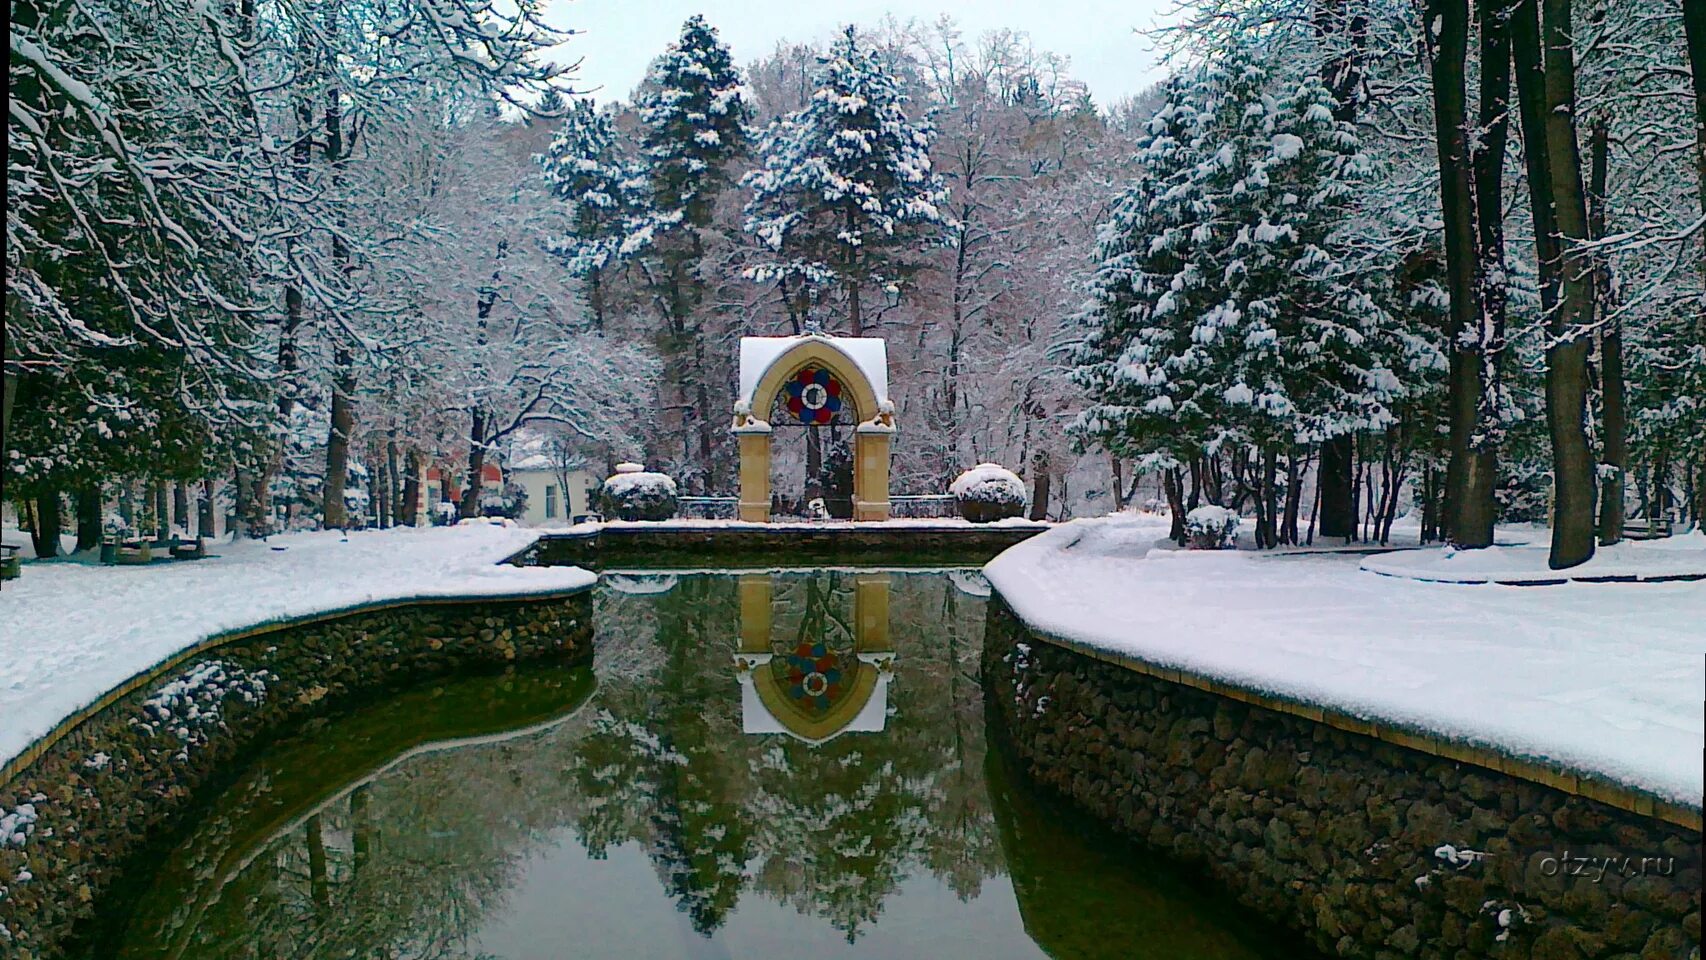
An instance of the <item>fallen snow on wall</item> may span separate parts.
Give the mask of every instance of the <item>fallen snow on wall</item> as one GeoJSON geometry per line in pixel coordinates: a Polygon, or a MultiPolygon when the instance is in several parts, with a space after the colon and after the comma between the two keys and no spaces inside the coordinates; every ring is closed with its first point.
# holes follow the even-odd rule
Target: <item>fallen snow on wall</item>
{"type": "Polygon", "coordinates": [[[420,598],[485,597],[557,592],[591,585],[596,575],[576,567],[513,567],[499,562],[533,543],[538,531],[476,523],[458,527],[338,533],[306,533],[211,546],[216,558],[119,568],[58,561],[26,565],[21,578],[0,587],[0,763],[11,758],[62,720],[134,675],[211,636],[260,624],[380,602],[420,598]]]}
{"type": "Polygon", "coordinates": [[[1702,804],[1701,754],[1706,735],[1699,707],[1706,691],[1706,583],[1575,583],[1544,587],[1424,583],[1359,571],[1359,557],[1323,554],[1275,557],[1244,552],[1152,549],[1167,532],[1164,520],[1121,515],[1065,524],[1011,548],[986,567],[987,578],[1029,626],[1047,634],[1250,688],[1598,774],[1696,808],[1702,804]]]}

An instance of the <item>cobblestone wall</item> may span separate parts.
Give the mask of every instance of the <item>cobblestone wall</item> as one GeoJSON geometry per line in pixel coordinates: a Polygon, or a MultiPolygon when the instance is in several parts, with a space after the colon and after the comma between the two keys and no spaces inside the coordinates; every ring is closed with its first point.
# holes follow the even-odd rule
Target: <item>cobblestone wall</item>
{"type": "Polygon", "coordinates": [[[143,682],[71,730],[0,788],[0,957],[59,957],[125,862],[178,822],[200,790],[249,750],[297,722],[375,693],[453,670],[496,668],[518,660],[591,657],[591,595],[584,593],[565,598],[416,604],[364,611],[254,633],[205,650],[143,682]]]}
{"type": "Polygon", "coordinates": [[[1030,776],[1149,848],[1198,868],[1248,907],[1303,934],[1329,957],[1512,958],[1516,960],[1700,960],[1701,835],[1692,830],[1471,764],[1452,761],[1110,664],[1033,637],[998,598],[992,599],[984,652],[985,687],[1002,732],[1030,776]]]}

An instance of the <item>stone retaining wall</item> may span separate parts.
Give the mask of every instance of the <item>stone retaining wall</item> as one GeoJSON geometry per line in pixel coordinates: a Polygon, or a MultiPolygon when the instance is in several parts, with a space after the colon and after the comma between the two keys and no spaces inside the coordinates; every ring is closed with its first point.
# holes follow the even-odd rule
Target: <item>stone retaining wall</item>
{"type": "Polygon", "coordinates": [[[1700,960],[1701,838],[1699,831],[1471,764],[1436,756],[1298,716],[1113,665],[1033,636],[998,597],[992,599],[984,649],[984,682],[1004,735],[1030,776],[1159,854],[1192,864],[1252,910],[1298,931],[1329,957],[1512,958],[1516,960],[1700,960]]]}
{"type": "Polygon", "coordinates": [[[200,791],[218,781],[242,755],[295,723],[380,691],[453,670],[496,669],[519,660],[591,657],[591,595],[584,592],[567,597],[406,603],[259,628],[204,644],[188,655],[128,684],[117,699],[60,732],[0,786],[0,957],[46,958],[64,955],[105,890],[131,859],[173,829],[200,791]]]}
{"type": "Polygon", "coordinates": [[[721,569],[761,568],[783,566],[848,565],[919,566],[930,565],[982,565],[1009,547],[1049,528],[1046,524],[991,526],[827,525],[816,529],[803,524],[777,525],[773,530],[758,526],[680,525],[662,522],[654,530],[640,525],[609,526],[593,534],[545,534],[520,558],[523,563],[543,565],[574,565],[597,569],[658,568],[715,566],[721,569]]]}

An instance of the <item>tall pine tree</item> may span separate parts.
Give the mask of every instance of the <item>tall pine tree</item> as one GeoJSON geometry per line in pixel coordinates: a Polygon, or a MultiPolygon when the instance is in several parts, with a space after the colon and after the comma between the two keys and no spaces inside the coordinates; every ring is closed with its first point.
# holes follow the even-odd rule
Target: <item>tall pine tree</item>
{"type": "Polygon", "coordinates": [[[621,158],[611,118],[596,111],[590,100],[579,100],[565,118],[563,126],[544,153],[537,158],[554,195],[571,207],[569,233],[547,240],[549,248],[563,259],[571,272],[586,279],[588,303],[596,329],[603,329],[606,309],[605,278],[609,267],[622,256],[631,225],[646,209],[645,181],[642,170],[621,158]]]}
{"type": "Polygon", "coordinates": [[[814,78],[815,91],[806,107],[772,124],[761,140],[762,167],[745,177],[755,194],[747,207],[746,229],[778,256],[748,273],[757,282],[780,282],[797,325],[808,322],[813,301],[825,288],[839,290],[845,306],[846,330],[855,337],[863,334],[867,315],[862,295],[873,286],[897,297],[907,268],[902,254],[921,245],[942,243],[948,218],[942,208],[948,194],[940,176],[932,170],[929,149],[935,133],[928,121],[909,119],[905,109],[908,99],[873,47],[863,44],[851,26],[836,39],[814,78]]]}

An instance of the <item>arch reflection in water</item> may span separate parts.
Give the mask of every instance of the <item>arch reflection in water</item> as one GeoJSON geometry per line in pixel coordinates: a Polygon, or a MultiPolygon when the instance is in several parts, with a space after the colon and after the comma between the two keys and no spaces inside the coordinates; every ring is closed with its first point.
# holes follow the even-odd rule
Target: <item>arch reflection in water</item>
{"type": "Polygon", "coordinates": [[[1184,890],[1151,860],[1139,863],[1069,813],[1045,806],[1002,774],[989,742],[978,670],[986,603],[944,573],[809,571],[754,576],[681,574],[666,593],[612,583],[595,594],[595,686],[584,670],[526,668],[502,678],[466,678],[407,693],[281,741],[207,806],[181,842],[131,880],[130,892],[101,906],[116,928],[83,955],[106,960],[282,960],[307,957],[476,958],[916,957],[1033,960],[1044,957],[1227,960],[1303,957],[1223,905],[1184,890]],[[740,672],[775,695],[779,705],[754,704],[784,735],[748,736],[751,705],[740,672]],[[790,660],[802,645],[821,682],[846,683],[833,697],[816,679],[792,696],[790,660]]]}
{"type": "Polygon", "coordinates": [[[882,732],[886,721],[889,683],[893,673],[895,653],[890,642],[889,573],[877,571],[851,574],[854,585],[852,629],[835,614],[833,591],[816,577],[804,580],[804,604],[793,630],[779,632],[775,624],[773,578],[768,572],[740,577],[740,650],[734,658],[741,690],[743,731],[748,734],[784,733],[814,745],[848,732],[882,732]]]}

